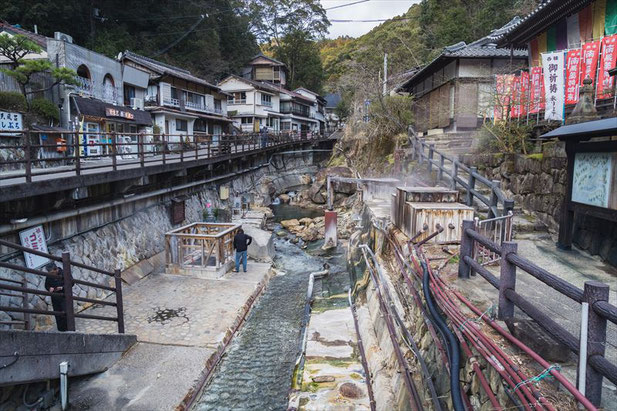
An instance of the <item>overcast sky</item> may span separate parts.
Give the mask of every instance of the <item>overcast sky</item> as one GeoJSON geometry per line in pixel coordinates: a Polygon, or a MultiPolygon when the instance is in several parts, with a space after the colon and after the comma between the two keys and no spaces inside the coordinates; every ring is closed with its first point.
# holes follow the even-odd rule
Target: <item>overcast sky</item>
{"type": "MultiPolygon", "coordinates": [[[[326,11],[330,20],[342,19],[349,20],[365,20],[388,19],[402,14],[406,12],[412,4],[419,2],[421,0],[370,0],[362,3],[334,9],[326,11]]],[[[328,38],[335,38],[344,35],[355,37],[363,35],[381,23],[378,22],[332,22],[328,38]]],[[[320,0],[325,9],[345,4],[352,3],[359,0],[320,0]]]]}

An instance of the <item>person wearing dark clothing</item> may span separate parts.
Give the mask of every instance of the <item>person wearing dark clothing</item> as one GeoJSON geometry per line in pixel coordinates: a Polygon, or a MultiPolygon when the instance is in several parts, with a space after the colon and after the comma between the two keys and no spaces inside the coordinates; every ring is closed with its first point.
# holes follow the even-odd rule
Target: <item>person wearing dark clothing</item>
{"type": "Polygon", "coordinates": [[[235,272],[239,272],[239,267],[241,259],[243,266],[243,271],[246,272],[247,270],[247,251],[248,245],[252,244],[252,236],[246,235],[242,229],[239,229],[237,234],[234,237],[233,244],[236,252],[235,257],[235,272]]]}
{"type": "MultiPolygon", "coordinates": [[[[45,268],[51,274],[60,277],[58,278],[47,277],[44,284],[46,291],[53,293],[61,293],[61,295],[55,295],[51,296],[53,311],[59,311],[66,312],[66,303],[64,295],[64,291],[63,270],[50,261],[45,268]]],[[[65,315],[55,315],[57,327],[58,331],[62,332],[67,331],[67,320],[65,315]]]]}

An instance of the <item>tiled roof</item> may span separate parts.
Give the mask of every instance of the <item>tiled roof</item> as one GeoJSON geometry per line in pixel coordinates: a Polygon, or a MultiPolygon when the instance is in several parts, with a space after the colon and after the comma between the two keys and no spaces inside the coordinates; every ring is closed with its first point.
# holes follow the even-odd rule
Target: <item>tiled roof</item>
{"type": "Polygon", "coordinates": [[[282,62],[266,55],[262,53],[259,53],[250,60],[252,61],[258,58],[264,58],[271,61],[277,65],[285,66],[286,65],[282,62]]]}
{"type": "Polygon", "coordinates": [[[20,27],[14,26],[3,20],[0,20],[0,31],[7,31],[15,35],[23,35],[27,37],[36,43],[41,47],[45,49],[47,44],[47,37],[42,35],[31,32],[20,27]]]}
{"type": "Polygon", "coordinates": [[[144,66],[161,75],[167,75],[180,78],[191,82],[211,87],[218,90],[218,87],[202,79],[191,74],[190,71],[155,60],[135,53],[127,50],[123,53],[122,57],[144,66]]]}
{"type": "Polygon", "coordinates": [[[72,98],[77,107],[80,114],[96,117],[106,118],[106,108],[113,108],[132,113],[134,116],[134,120],[122,119],[123,122],[132,123],[143,125],[152,125],[152,119],[150,113],[146,111],[133,109],[130,107],[118,106],[95,99],[76,96],[72,96],[72,98]]]}
{"type": "Polygon", "coordinates": [[[258,81],[232,74],[226,78],[234,78],[238,80],[242,81],[258,89],[261,89],[267,91],[279,93],[283,90],[281,87],[278,87],[270,83],[258,81]]]}

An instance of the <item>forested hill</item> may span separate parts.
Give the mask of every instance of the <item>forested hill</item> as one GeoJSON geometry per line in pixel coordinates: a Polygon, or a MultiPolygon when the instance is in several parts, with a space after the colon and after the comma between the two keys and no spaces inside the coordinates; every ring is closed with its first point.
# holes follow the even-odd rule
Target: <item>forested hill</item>
{"type": "Polygon", "coordinates": [[[238,12],[239,1],[231,0],[80,0],[0,0],[0,17],[12,24],[18,24],[31,31],[36,24],[40,33],[52,37],[56,30],[73,36],[75,43],[113,57],[126,49],[184,67],[213,81],[230,72],[237,72],[247,60],[259,51],[258,43],[254,34],[249,30],[251,15],[238,12]],[[167,51],[157,56],[156,54],[181,38],[179,42],[167,51]],[[195,23],[197,25],[187,37],[182,38],[195,23]],[[205,18],[198,24],[201,14],[205,18]]]}
{"type": "Polygon", "coordinates": [[[395,75],[425,64],[438,55],[444,47],[462,41],[471,42],[486,35],[493,29],[503,26],[515,15],[525,15],[536,6],[537,0],[424,0],[413,6],[403,15],[396,17],[378,26],[368,33],[356,39],[344,38],[321,41],[321,52],[326,78],[326,88],[332,90],[350,88],[358,71],[377,74],[383,65],[384,52],[389,54],[389,72],[395,75]]]}

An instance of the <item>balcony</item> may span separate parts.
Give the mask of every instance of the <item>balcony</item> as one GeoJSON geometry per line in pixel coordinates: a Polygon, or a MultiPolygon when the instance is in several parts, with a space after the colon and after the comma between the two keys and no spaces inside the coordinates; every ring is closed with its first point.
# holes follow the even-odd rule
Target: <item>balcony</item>
{"type": "Polygon", "coordinates": [[[308,110],[303,110],[296,108],[281,107],[280,113],[285,114],[291,114],[308,118],[310,115],[308,110]]]}
{"type": "Polygon", "coordinates": [[[247,100],[245,99],[234,99],[232,100],[228,100],[228,105],[235,105],[246,104],[247,100]]]}

